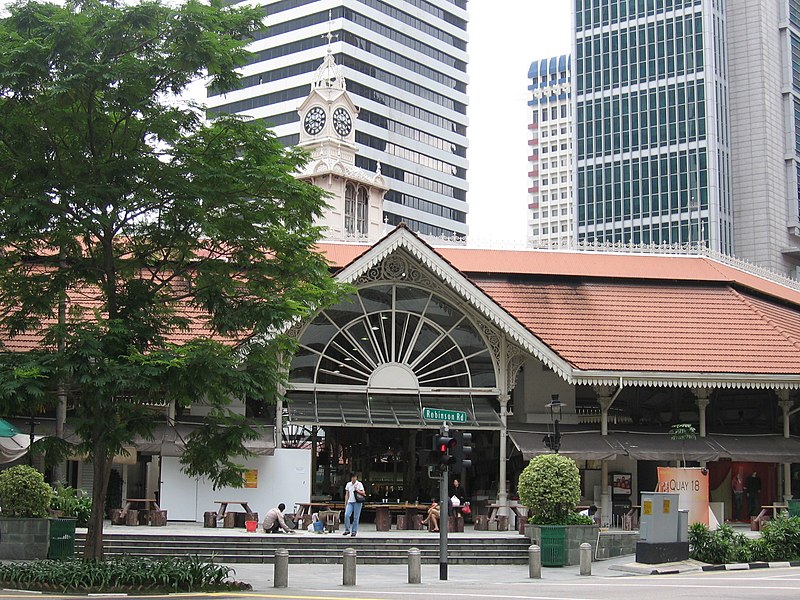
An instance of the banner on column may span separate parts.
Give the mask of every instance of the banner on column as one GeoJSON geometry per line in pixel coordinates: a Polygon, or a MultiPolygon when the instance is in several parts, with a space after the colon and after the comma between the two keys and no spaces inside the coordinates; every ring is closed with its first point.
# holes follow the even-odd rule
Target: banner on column
{"type": "Polygon", "coordinates": [[[689,524],[700,523],[709,526],[709,505],[708,470],[699,468],[658,467],[658,492],[670,492],[679,494],[679,509],[689,509],[689,524]]]}

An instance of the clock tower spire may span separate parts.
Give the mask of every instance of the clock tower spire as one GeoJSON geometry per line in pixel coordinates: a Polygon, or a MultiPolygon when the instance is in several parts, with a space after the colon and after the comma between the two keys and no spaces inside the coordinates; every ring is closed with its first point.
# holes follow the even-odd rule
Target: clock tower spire
{"type": "Polygon", "coordinates": [[[314,74],[309,94],[298,108],[301,124],[299,147],[311,153],[311,160],[298,176],[330,192],[329,205],[321,219],[327,240],[375,241],[384,234],[383,213],[383,200],[388,188],[385,177],[378,172],[371,173],[356,166],[355,126],[359,111],[347,91],[343,68],[334,61],[332,21],[329,21],[328,44],[323,62],[314,74]]]}

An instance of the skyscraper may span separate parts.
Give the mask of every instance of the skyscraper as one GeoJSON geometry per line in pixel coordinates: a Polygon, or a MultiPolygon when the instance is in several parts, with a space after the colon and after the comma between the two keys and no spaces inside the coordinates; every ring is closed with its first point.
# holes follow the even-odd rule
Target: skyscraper
{"type": "Polygon", "coordinates": [[[574,84],[575,88],[577,231],[578,240],[632,243],[699,243],[727,254],[733,251],[733,211],[731,202],[727,51],[724,6],[717,0],[575,0],[574,84]]]}
{"type": "Polygon", "coordinates": [[[370,172],[379,171],[389,181],[384,206],[384,219],[393,226],[403,221],[413,230],[433,236],[465,236],[468,231],[466,223],[467,67],[466,38],[467,17],[466,0],[262,0],[268,28],[251,46],[255,59],[243,69],[243,88],[223,93],[210,89],[207,101],[211,112],[240,113],[267,121],[286,145],[298,144],[301,125],[297,109],[309,92],[312,77],[326,53],[330,33],[335,62],[343,67],[348,92],[360,110],[356,139],[356,165],[370,172]]]}
{"type": "Polygon", "coordinates": [[[731,185],[734,215],[734,254],[753,263],[797,277],[800,269],[800,0],[755,2],[744,0],[727,0],[726,4],[727,52],[730,86],[731,185]]]}
{"type": "Polygon", "coordinates": [[[797,278],[800,267],[800,0],[753,1],[748,0],[574,0],[577,233],[578,240],[619,242],[699,244],[797,278]]]}
{"type": "Polygon", "coordinates": [[[529,190],[527,241],[529,245],[536,247],[551,245],[567,246],[573,239],[573,194],[572,190],[573,166],[572,139],[573,129],[571,85],[571,62],[568,54],[532,61],[528,74],[530,95],[529,106],[529,190]]]}

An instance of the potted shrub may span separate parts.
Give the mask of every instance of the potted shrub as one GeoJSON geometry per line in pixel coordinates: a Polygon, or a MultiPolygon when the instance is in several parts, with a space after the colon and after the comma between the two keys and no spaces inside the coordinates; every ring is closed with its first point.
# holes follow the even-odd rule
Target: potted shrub
{"type": "Polygon", "coordinates": [[[48,512],[52,496],[52,490],[38,471],[26,465],[19,465],[0,472],[0,528],[0,559],[28,559],[47,558],[49,543],[49,525],[48,512]]]}
{"type": "Polygon", "coordinates": [[[596,544],[598,528],[591,518],[577,513],[576,508],[580,498],[580,474],[573,459],[557,454],[540,455],[532,459],[520,475],[518,483],[518,491],[521,502],[528,507],[529,518],[525,533],[542,549],[542,564],[546,566],[559,566],[579,563],[579,544],[586,542],[596,544]]]}

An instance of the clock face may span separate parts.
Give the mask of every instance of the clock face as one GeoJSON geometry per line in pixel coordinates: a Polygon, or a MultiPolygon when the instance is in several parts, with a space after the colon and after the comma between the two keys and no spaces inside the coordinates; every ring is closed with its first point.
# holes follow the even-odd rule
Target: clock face
{"type": "Polygon", "coordinates": [[[348,111],[340,107],[334,111],[332,119],[334,128],[337,134],[345,138],[350,132],[352,128],[352,121],[348,111]]]}
{"type": "Polygon", "coordinates": [[[304,128],[309,135],[317,135],[323,128],[326,121],[326,115],[323,109],[319,106],[315,106],[306,113],[304,121],[304,128]]]}

